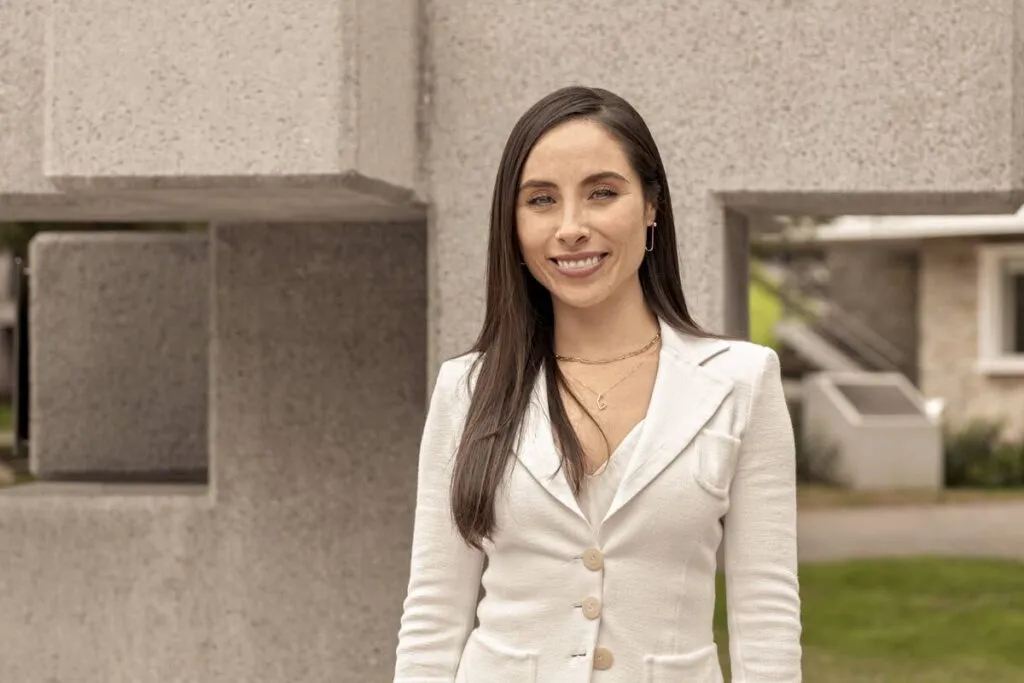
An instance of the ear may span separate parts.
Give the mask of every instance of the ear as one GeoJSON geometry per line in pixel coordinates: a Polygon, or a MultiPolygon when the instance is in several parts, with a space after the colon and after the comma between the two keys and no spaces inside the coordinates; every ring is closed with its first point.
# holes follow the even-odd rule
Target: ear
{"type": "Polygon", "coordinates": [[[648,203],[645,208],[644,221],[644,226],[649,227],[656,220],[657,216],[656,208],[653,203],[648,203]]]}

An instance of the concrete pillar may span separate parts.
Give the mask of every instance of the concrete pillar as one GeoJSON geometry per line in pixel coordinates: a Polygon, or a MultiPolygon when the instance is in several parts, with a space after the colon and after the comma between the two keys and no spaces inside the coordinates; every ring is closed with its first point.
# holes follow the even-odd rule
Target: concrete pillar
{"type": "Polygon", "coordinates": [[[723,331],[728,334],[746,339],[750,336],[749,271],[750,249],[750,220],[740,212],[727,210],[721,214],[723,237],[723,256],[722,267],[723,281],[721,285],[724,325],[723,331]]]}
{"type": "Polygon", "coordinates": [[[219,225],[213,231],[212,254],[214,267],[211,408],[212,485],[224,542],[233,548],[222,567],[228,599],[241,611],[235,627],[249,661],[236,661],[234,673],[249,683],[292,681],[385,681],[391,672],[397,631],[406,585],[418,446],[426,402],[426,229],[420,224],[219,225]]]}
{"type": "Polygon", "coordinates": [[[208,247],[206,234],[197,233],[46,233],[35,236],[30,247],[30,469],[41,479],[160,480],[205,480],[207,467],[208,247]]]}

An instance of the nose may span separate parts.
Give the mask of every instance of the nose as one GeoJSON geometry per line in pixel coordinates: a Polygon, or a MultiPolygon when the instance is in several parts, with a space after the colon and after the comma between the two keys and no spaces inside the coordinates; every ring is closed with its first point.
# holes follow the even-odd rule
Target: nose
{"type": "Polygon", "coordinates": [[[589,230],[573,211],[566,210],[556,232],[556,238],[561,244],[569,246],[579,244],[586,241],[589,237],[589,230]]]}

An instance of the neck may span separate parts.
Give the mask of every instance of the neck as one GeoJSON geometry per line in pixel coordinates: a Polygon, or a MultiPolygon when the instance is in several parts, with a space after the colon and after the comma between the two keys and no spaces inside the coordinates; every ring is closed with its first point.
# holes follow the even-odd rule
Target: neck
{"type": "Polygon", "coordinates": [[[585,309],[573,308],[554,302],[554,334],[555,352],[560,355],[596,360],[610,358],[636,350],[648,342],[659,331],[659,324],[655,315],[647,308],[638,279],[634,286],[618,296],[609,298],[599,306],[585,309]]]}

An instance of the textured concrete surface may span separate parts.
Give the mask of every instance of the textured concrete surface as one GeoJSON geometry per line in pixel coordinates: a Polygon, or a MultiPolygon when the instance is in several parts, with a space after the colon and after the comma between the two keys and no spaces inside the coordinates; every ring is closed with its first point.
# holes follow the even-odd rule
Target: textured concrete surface
{"type": "Polygon", "coordinates": [[[213,257],[216,267],[211,426],[215,496],[234,552],[234,565],[221,568],[231,579],[240,604],[237,638],[249,649],[226,681],[261,683],[361,681],[386,681],[393,668],[394,648],[407,579],[418,446],[425,411],[426,231],[423,223],[399,225],[220,226],[215,232],[213,257]]]}
{"type": "Polygon", "coordinates": [[[23,683],[175,683],[228,680],[215,677],[226,650],[237,656],[244,655],[226,616],[240,608],[225,601],[226,594],[214,581],[230,582],[225,572],[215,572],[231,549],[209,523],[209,503],[206,497],[170,492],[160,495],[119,495],[109,490],[92,495],[80,491],[77,495],[56,488],[36,493],[31,485],[0,491],[0,547],[4,548],[0,587],[0,633],[4,642],[2,680],[23,683]]]}
{"type": "Polygon", "coordinates": [[[978,345],[979,303],[978,278],[979,261],[975,241],[969,240],[926,241],[921,247],[918,323],[921,341],[920,360],[920,385],[925,396],[943,398],[946,403],[945,415],[953,424],[963,425],[974,418],[1004,422],[1007,436],[1024,435],[1024,378],[1015,375],[997,376],[982,374],[978,369],[979,349],[978,345]]]}
{"type": "Polygon", "coordinates": [[[12,0],[0,8],[0,156],[8,167],[0,172],[0,217],[29,219],[43,215],[78,216],[53,190],[76,192],[74,204],[93,217],[182,218],[207,201],[206,217],[252,215],[252,201],[262,202],[270,219],[337,216],[339,206],[350,207],[344,215],[363,219],[419,216],[415,193],[422,186],[418,121],[420,103],[419,4],[402,0],[239,4],[228,0],[169,4],[153,0],[112,3],[93,0],[12,0]],[[172,188],[189,192],[153,192],[172,188]]]}
{"type": "Polygon", "coordinates": [[[392,668],[396,633],[407,577],[417,448],[425,407],[425,225],[234,225],[217,227],[212,234],[213,294],[213,361],[210,385],[212,476],[210,487],[45,483],[0,490],[0,544],[5,562],[0,577],[0,641],[18,657],[4,658],[2,681],[100,683],[251,683],[385,681],[392,668]]]}
{"type": "Polygon", "coordinates": [[[47,193],[53,190],[42,174],[43,134],[43,91],[45,67],[44,41],[46,14],[46,3],[39,0],[5,0],[0,5],[0,160],[0,196],[27,193],[47,193]]]}
{"type": "Polygon", "coordinates": [[[58,218],[77,220],[118,220],[161,213],[158,209],[139,200],[122,197],[82,197],[70,198],[62,194],[43,173],[45,138],[44,93],[47,62],[46,38],[46,24],[51,4],[43,0],[4,0],[0,5],[0,161],[0,220],[44,220],[58,218]]]}
{"type": "Polygon", "coordinates": [[[688,294],[701,320],[720,329],[730,317],[721,293],[732,273],[723,267],[728,252],[722,205],[814,212],[914,212],[1016,209],[1022,182],[1021,42],[1017,39],[1019,0],[983,0],[969,5],[952,0],[913,4],[874,0],[854,4],[831,0],[761,3],[662,2],[638,7],[611,2],[507,3],[455,0],[427,3],[431,105],[429,160],[432,208],[432,341],[436,360],[456,354],[471,342],[482,314],[485,236],[492,181],[507,133],[524,108],[552,89],[573,82],[603,85],[628,97],[649,121],[669,170],[688,294]]]}
{"type": "Polygon", "coordinates": [[[58,0],[52,4],[47,48],[48,64],[46,174],[54,178],[83,179],[98,183],[108,179],[311,176],[357,173],[401,187],[411,187],[417,170],[416,115],[418,84],[416,53],[417,4],[395,0],[380,2],[301,2],[241,4],[228,0],[170,4],[156,0],[58,0]]]}
{"type": "Polygon", "coordinates": [[[209,324],[209,268],[207,235],[199,233],[40,233],[30,246],[30,420],[32,472],[39,478],[143,476],[149,478],[205,475],[207,460],[207,404],[209,324]]]}
{"type": "Polygon", "coordinates": [[[855,491],[883,491],[909,489],[940,491],[944,481],[943,445],[941,431],[927,416],[914,388],[905,377],[898,373],[820,372],[805,375],[802,384],[802,408],[800,441],[807,445],[809,458],[826,459],[822,464],[833,468],[828,474],[837,482],[855,491]]]}

